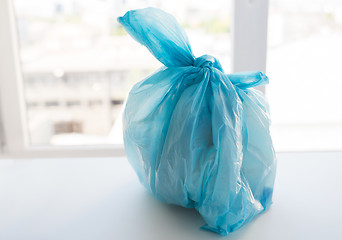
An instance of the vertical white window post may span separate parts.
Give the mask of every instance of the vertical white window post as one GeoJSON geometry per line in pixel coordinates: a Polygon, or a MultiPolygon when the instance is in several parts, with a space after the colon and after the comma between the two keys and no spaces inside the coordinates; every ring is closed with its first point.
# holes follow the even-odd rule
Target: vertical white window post
{"type": "MultiPolygon", "coordinates": [[[[266,68],[267,37],[268,6],[269,1],[267,0],[233,0],[232,16],[232,44],[233,48],[232,55],[232,68],[233,72],[250,71],[261,71],[265,72],[266,68]]],[[[265,93],[265,87],[263,86],[257,88],[265,93]]]]}
{"type": "Polygon", "coordinates": [[[22,81],[19,64],[18,43],[13,5],[11,0],[2,0],[0,3],[0,35],[1,33],[0,42],[0,100],[1,119],[0,123],[3,130],[3,152],[13,152],[23,150],[27,144],[26,123],[24,113],[24,101],[22,92],[23,90],[22,81]]]}

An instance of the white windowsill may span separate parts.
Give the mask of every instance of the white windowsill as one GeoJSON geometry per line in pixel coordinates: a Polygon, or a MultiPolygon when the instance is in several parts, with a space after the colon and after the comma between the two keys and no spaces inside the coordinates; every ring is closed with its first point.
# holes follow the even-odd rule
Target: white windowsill
{"type": "MultiPolygon", "coordinates": [[[[166,239],[197,239],[224,239],[216,234],[198,230],[205,223],[194,210],[171,206],[161,203],[152,197],[141,187],[135,174],[125,158],[92,158],[38,159],[0,159],[0,239],[28,240],[33,239],[65,240],[72,239],[92,240],[133,239],[166,239]]],[[[271,209],[241,229],[230,235],[229,239],[295,240],[310,239],[342,239],[342,233],[340,225],[342,221],[342,192],[341,188],[342,178],[342,152],[334,153],[287,153],[278,154],[278,168],[274,196],[274,203],[271,209]]]]}

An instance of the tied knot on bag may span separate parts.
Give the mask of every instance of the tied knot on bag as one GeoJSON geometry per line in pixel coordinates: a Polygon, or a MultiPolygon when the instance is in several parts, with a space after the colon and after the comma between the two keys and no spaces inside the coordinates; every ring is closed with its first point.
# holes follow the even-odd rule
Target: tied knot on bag
{"type": "Polygon", "coordinates": [[[206,68],[212,69],[213,67],[217,69],[222,72],[223,72],[222,66],[221,65],[219,61],[215,57],[208,55],[204,55],[195,59],[194,64],[195,67],[206,68]]]}

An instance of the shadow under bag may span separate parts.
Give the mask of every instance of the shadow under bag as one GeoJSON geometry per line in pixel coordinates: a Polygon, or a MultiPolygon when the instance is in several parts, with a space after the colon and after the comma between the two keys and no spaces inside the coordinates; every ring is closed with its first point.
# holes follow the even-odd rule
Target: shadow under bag
{"type": "Polygon", "coordinates": [[[136,84],[130,92],[124,112],[123,125],[125,147],[128,159],[135,170],[141,182],[155,197],[164,202],[197,209],[207,224],[201,228],[225,235],[241,227],[271,205],[276,166],[275,154],[269,130],[270,124],[268,106],[263,93],[250,88],[268,83],[268,79],[262,72],[248,72],[232,74],[225,74],[218,60],[212,56],[206,55],[196,58],[193,54],[186,34],[173,17],[160,9],[146,8],[128,12],[118,20],[132,37],[146,47],[164,66],[150,76],[136,84]]]}

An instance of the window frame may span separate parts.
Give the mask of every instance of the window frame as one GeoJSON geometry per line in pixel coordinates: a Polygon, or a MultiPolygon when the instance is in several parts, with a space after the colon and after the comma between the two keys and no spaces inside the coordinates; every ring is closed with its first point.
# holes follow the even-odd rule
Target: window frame
{"type": "MultiPolygon", "coordinates": [[[[13,4],[12,0],[2,0],[0,3],[0,63],[0,158],[43,158],[66,157],[92,157],[125,156],[124,144],[102,145],[70,146],[49,146],[39,147],[29,145],[25,106],[22,77],[20,68],[18,36],[13,4]]],[[[232,0],[232,29],[231,33],[232,49],[232,72],[256,70],[265,71],[266,67],[268,3],[268,0],[232,0]]],[[[263,87],[259,90],[266,91],[263,87]]]]}

